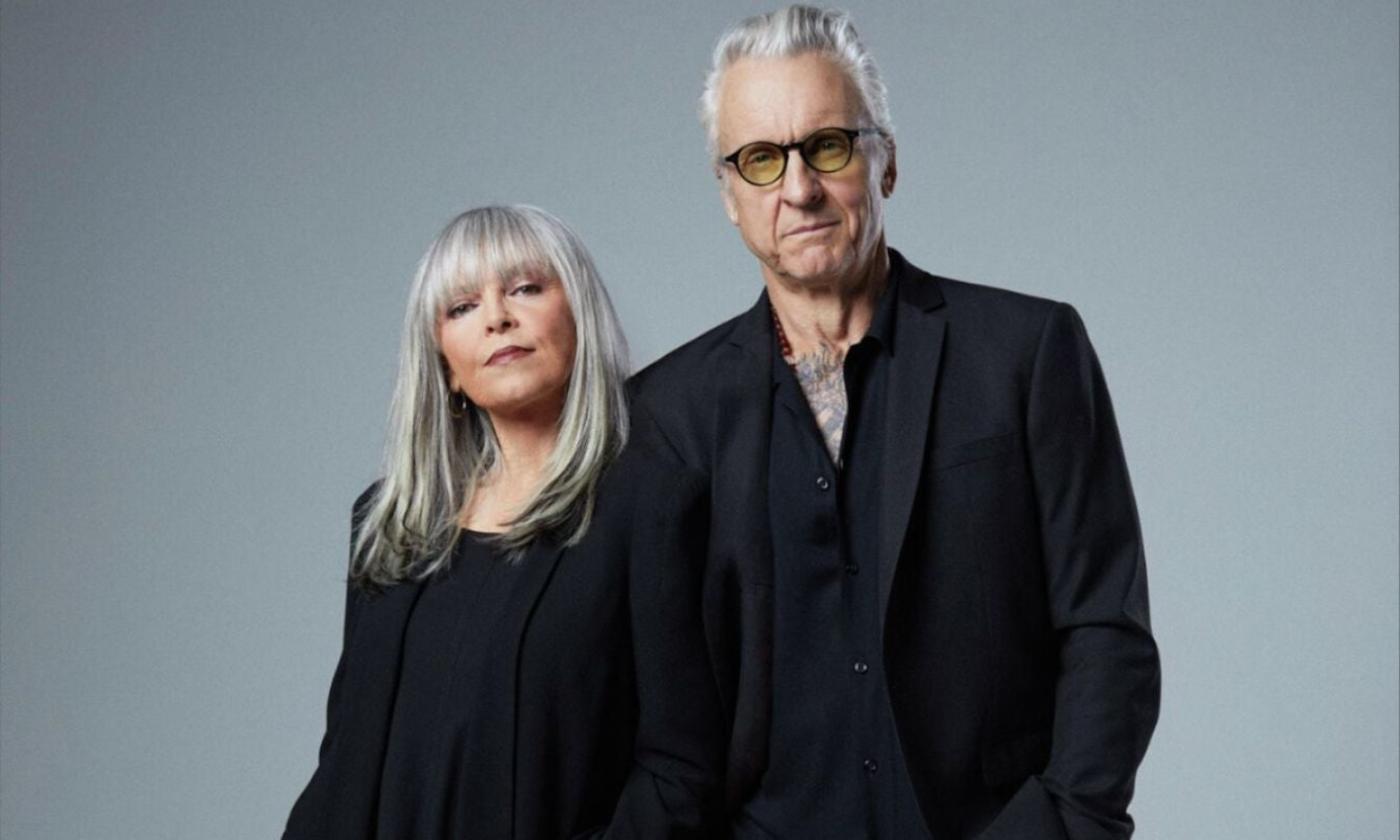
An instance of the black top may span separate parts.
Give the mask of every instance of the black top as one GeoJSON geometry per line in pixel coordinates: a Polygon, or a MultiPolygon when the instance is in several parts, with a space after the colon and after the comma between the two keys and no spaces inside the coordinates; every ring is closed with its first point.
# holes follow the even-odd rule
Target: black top
{"type": "Polygon", "coordinates": [[[285,840],[395,840],[604,838],[704,837],[718,801],[718,764],[723,754],[722,715],[699,612],[706,543],[704,484],[689,471],[660,455],[629,447],[600,482],[592,524],[583,540],[571,547],[537,540],[515,564],[503,565],[479,539],[462,539],[449,572],[427,581],[407,581],[373,594],[349,588],[344,649],[332,683],[318,768],[288,818],[285,840]]]}
{"type": "Polygon", "coordinates": [[[523,596],[518,564],[509,564],[487,541],[487,535],[462,531],[447,570],[428,580],[412,607],[405,632],[402,658],[379,791],[378,838],[392,840],[403,833],[466,837],[483,822],[482,799],[462,795],[461,768],[483,753],[481,721],[474,719],[481,706],[475,695],[492,688],[485,684],[486,667],[495,652],[484,643],[501,617],[519,608],[516,602],[523,596]]]}
{"type": "Polygon", "coordinates": [[[774,383],[768,490],[775,572],[774,713],[769,765],[760,790],[746,806],[738,836],[877,838],[926,837],[900,754],[883,673],[878,582],[878,528],[881,506],[879,471],[885,449],[885,406],[894,336],[893,304],[897,296],[897,278],[893,278],[875,307],[869,331],[848,352],[842,367],[848,404],[839,465],[833,463],[802,390],[774,341],[773,368],[774,383]]]}

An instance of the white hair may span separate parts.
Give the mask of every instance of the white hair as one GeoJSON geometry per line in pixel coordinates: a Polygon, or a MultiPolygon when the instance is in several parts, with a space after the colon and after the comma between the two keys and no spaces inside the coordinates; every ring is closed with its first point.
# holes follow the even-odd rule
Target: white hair
{"type": "Polygon", "coordinates": [[[478,288],[488,278],[528,266],[546,269],[561,281],[576,326],[576,348],[555,444],[539,488],[497,541],[516,560],[530,543],[547,534],[570,546],[582,538],[591,520],[598,478],[626,441],[628,426],[624,384],[628,369],[626,345],[616,315],[588,252],[575,232],[558,218],[538,208],[518,205],[481,207],[461,214],[444,228],[421,259],[410,292],[403,328],[398,376],[390,410],[382,478],[363,511],[353,548],[351,579],[365,587],[383,586],[410,578],[422,578],[447,567],[459,532],[459,516],[483,476],[500,458],[499,446],[487,412],[473,405],[454,412],[446,365],[438,345],[438,325],[448,301],[457,293],[478,288]]]}
{"type": "Polygon", "coordinates": [[[710,158],[718,167],[721,156],[718,144],[718,110],[720,89],[724,74],[731,65],[743,58],[784,58],[813,52],[829,57],[847,75],[859,93],[866,117],[887,141],[893,138],[893,125],[890,116],[887,91],[873,58],[861,42],[848,13],[837,10],[826,10],[800,5],[793,6],[748,18],[726,31],[716,45],[700,103],[700,118],[705,130],[710,158]]]}

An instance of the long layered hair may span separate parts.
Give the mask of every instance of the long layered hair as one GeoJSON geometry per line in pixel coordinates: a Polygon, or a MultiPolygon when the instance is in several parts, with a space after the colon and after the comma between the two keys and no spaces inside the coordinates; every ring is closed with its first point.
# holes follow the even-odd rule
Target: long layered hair
{"type": "Polygon", "coordinates": [[[351,578],[365,589],[432,575],[448,566],[457,537],[461,512],[501,453],[488,413],[474,405],[454,408],[445,361],[438,346],[438,327],[448,301],[464,292],[474,292],[491,277],[523,268],[544,269],[559,279],[565,291],[576,329],[576,349],[556,437],[540,486],[506,531],[493,539],[516,560],[533,541],[547,537],[569,546],[583,537],[591,519],[599,477],[627,439],[628,423],[624,385],[628,369],[626,345],[614,311],[591,258],[577,234],[555,216],[532,206],[477,207],[458,216],[436,237],[417,267],[404,318],[399,369],[390,411],[382,479],[361,512],[352,554],[351,578]]]}

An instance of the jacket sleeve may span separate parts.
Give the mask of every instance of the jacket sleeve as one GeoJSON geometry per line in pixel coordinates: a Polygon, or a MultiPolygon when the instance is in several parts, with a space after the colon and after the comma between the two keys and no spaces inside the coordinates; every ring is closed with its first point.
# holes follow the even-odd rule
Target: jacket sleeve
{"type": "MultiPolygon", "coordinates": [[[[318,766],[307,786],[294,804],[283,835],[283,839],[323,837],[321,812],[330,800],[324,789],[326,782],[322,768],[341,728],[342,690],[346,653],[354,626],[360,612],[360,606],[366,596],[352,583],[347,582],[341,653],[331,681],[326,708],[326,726],[318,753],[318,766]]],[[[377,484],[364,491],[354,504],[351,517],[351,548],[352,552],[360,523],[376,488],[377,484]]]]}
{"type": "Polygon", "coordinates": [[[639,713],[632,768],[608,826],[584,836],[608,840],[713,837],[718,816],[723,739],[719,697],[705,643],[701,614],[701,593],[708,525],[707,485],[678,465],[665,476],[665,485],[640,489],[632,526],[629,577],[629,602],[639,713]]]}
{"type": "Polygon", "coordinates": [[[1027,781],[978,840],[1127,840],[1134,829],[1127,809],[1133,793],[1136,770],[1143,757],[1158,716],[1160,681],[1158,652],[1151,634],[1143,548],[1137,513],[1107,388],[1097,359],[1077,313],[1069,305],[1057,304],[1046,319],[1035,360],[1027,399],[1026,438],[1038,509],[1050,620],[1058,638],[1059,664],[1050,761],[1042,774],[1027,781]]]}

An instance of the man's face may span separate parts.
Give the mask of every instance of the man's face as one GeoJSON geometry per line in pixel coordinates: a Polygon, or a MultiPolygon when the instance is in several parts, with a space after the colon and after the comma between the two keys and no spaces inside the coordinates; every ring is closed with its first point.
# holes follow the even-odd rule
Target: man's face
{"type": "MultiPolygon", "coordinates": [[[[789,151],[786,171],[776,183],[759,187],[746,182],[725,162],[726,185],[723,191],[726,210],[750,250],[762,263],[766,280],[797,288],[844,287],[870,265],[883,241],[882,201],[893,189],[895,174],[893,147],[883,156],[874,144],[883,142],[877,135],[861,135],[850,163],[838,172],[824,174],[808,167],[796,150],[789,151]],[[884,157],[885,164],[878,173],[874,168],[884,157]]],[[[816,53],[787,58],[744,58],[730,66],[722,79],[717,118],[720,154],[727,155],[746,144],[759,141],[789,144],[825,127],[868,128],[857,90],[835,63],[816,53]]]]}

